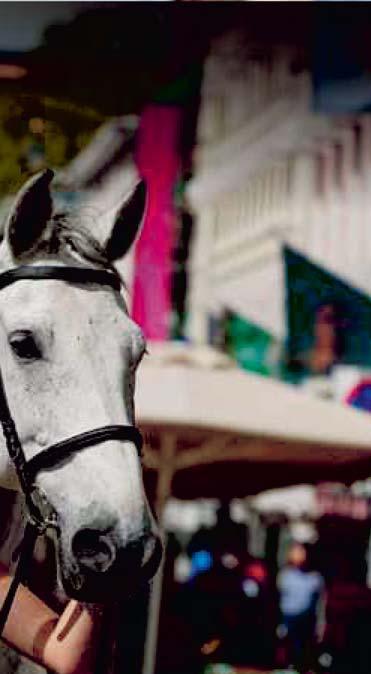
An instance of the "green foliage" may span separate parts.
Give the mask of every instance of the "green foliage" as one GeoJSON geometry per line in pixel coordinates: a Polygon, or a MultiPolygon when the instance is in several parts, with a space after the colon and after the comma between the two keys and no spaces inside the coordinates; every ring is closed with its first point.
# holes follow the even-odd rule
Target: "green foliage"
{"type": "Polygon", "coordinates": [[[49,166],[56,168],[63,166],[66,163],[68,146],[68,140],[66,136],[56,124],[48,122],[47,121],[44,135],[45,149],[45,163],[49,166]]]}
{"type": "Polygon", "coordinates": [[[11,193],[15,191],[22,181],[21,159],[24,149],[24,137],[20,137],[8,130],[8,121],[14,119],[19,119],[19,111],[14,101],[9,98],[0,97],[0,195],[11,193]]]}
{"type": "Polygon", "coordinates": [[[71,103],[49,97],[38,98],[20,94],[7,94],[0,95],[0,198],[15,192],[29,175],[46,165],[55,168],[62,167],[89,142],[95,130],[105,120],[100,114],[85,106],[80,107],[71,103]],[[36,118],[41,120],[42,128],[40,132],[34,130],[29,121],[36,118]]]}

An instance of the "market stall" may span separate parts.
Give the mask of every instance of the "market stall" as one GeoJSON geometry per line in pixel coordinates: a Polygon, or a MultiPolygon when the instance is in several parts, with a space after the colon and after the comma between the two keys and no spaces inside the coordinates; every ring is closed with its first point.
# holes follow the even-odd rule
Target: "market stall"
{"type": "Polygon", "coordinates": [[[371,423],[367,414],[335,402],[315,398],[306,392],[286,384],[237,369],[224,357],[209,349],[175,345],[150,346],[151,357],[144,361],[138,373],[136,402],[139,422],[147,437],[146,464],[150,473],[158,474],[157,498],[162,502],[171,494],[177,498],[212,497],[242,497],[272,488],[302,483],[314,483],[336,480],[349,484],[371,473],[371,423]]]}
{"type": "MultiPolygon", "coordinates": [[[[252,495],[266,489],[304,482],[313,484],[328,480],[340,480],[349,484],[356,479],[368,476],[371,470],[371,423],[368,415],[340,404],[314,398],[304,391],[279,382],[239,370],[224,356],[206,347],[192,347],[180,344],[150,345],[151,358],[145,359],[138,373],[136,404],[139,424],[147,437],[145,460],[147,480],[160,520],[165,503],[170,496],[189,499],[200,497],[227,499],[252,495]]],[[[152,597],[144,670],[145,674],[152,674],[154,667],[162,579],[158,575],[152,597]]]]}

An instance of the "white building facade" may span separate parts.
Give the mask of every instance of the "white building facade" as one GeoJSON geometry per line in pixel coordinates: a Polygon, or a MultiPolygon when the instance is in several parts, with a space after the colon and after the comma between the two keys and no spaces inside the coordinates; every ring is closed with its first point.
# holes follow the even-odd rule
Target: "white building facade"
{"type": "Polygon", "coordinates": [[[245,316],[281,339],[285,334],[284,283],[281,251],[283,243],[287,243],[317,263],[360,289],[371,291],[371,240],[369,228],[371,213],[371,116],[335,118],[313,112],[311,76],[305,67],[295,71],[293,66],[300,56],[292,50],[278,47],[269,55],[245,47],[242,33],[234,32],[215,41],[205,65],[195,162],[195,173],[187,193],[196,223],[190,267],[189,318],[188,333],[193,342],[207,341],[208,317],[227,307],[245,316]]]}

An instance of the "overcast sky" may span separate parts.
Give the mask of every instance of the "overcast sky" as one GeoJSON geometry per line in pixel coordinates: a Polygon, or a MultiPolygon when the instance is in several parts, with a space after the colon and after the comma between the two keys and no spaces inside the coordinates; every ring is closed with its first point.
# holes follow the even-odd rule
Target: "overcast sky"
{"type": "Polygon", "coordinates": [[[84,6],[94,5],[96,3],[82,2],[8,2],[0,1],[0,50],[27,50],[36,47],[40,42],[44,29],[52,23],[62,22],[71,20],[84,6]]]}

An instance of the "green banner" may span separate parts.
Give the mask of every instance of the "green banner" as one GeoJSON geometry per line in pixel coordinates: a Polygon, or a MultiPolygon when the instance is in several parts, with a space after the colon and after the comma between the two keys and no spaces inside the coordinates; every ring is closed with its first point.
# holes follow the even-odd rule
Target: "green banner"
{"type": "Polygon", "coordinates": [[[274,376],[278,375],[281,350],[280,342],[268,332],[259,326],[232,312],[228,312],[226,316],[224,328],[225,332],[225,346],[227,351],[237,362],[244,369],[268,376],[274,376]]]}
{"type": "Polygon", "coordinates": [[[315,349],[319,355],[334,348],[333,364],[329,361],[329,368],[336,363],[371,367],[371,300],[369,296],[347,284],[339,278],[326,271],[292,249],[284,247],[284,258],[286,281],[287,349],[288,369],[299,374],[310,374],[314,362],[313,355],[315,349]]]}

